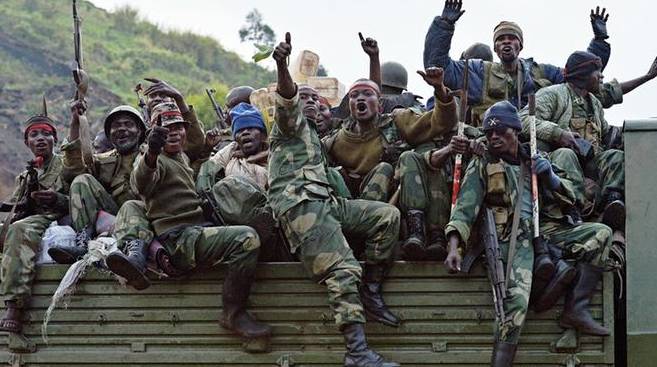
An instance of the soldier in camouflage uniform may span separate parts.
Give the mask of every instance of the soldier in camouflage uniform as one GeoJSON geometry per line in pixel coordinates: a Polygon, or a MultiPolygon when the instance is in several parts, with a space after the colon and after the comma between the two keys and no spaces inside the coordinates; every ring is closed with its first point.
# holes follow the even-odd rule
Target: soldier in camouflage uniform
{"type": "MultiPolygon", "coordinates": [[[[603,104],[592,94],[599,90],[601,75],[602,63],[598,57],[587,52],[577,51],[569,57],[565,70],[565,83],[541,89],[536,96],[536,116],[537,136],[548,150],[553,150],[550,159],[564,169],[569,179],[574,183],[578,206],[584,209],[587,205],[584,186],[584,175],[598,180],[601,190],[599,207],[604,210],[603,221],[614,229],[622,230],[624,226],[624,152],[617,149],[607,149],[602,142],[610,132],[610,127],[604,117],[603,104]]],[[[530,118],[526,107],[520,113],[524,123],[523,129],[527,134],[530,118]]]]}
{"type": "Polygon", "coordinates": [[[553,167],[547,159],[538,155],[530,160],[528,144],[519,145],[518,138],[521,126],[517,111],[508,101],[495,103],[484,115],[483,127],[488,141],[488,152],[481,157],[474,157],[468,166],[456,204],[445,231],[451,249],[445,263],[450,271],[459,271],[461,261],[458,246],[468,241],[476,219],[484,206],[492,208],[504,265],[511,267],[510,277],[507,281],[507,291],[503,299],[504,319],[496,322],[492,366],[511,366],[527,311],[532,283],[532,272],[534,259],[532,220],[531,178],[529,165],[533,162],[539,182],[539,189],[541,193],[541,232],[549,242],[562,248],[566,256],[577,263],[578,277],[573,288],[567,295],[561,321],[562,327],[573,327],[582,332],[597,335],[608,335],[609,331],[595,322],[588,310],[589,301],[601,277],[601,267],[606,259],[612,231],[604,224],[588,223],[574,226],[564,221],[560,208],[563,203],[570,204],[575,200],[571,182],[560,178],[554,173],[560,169],[553,167]],[[513,233],[513,223],[516,215],[518,223],[517,233],[513,233]],[[508,259],[511,246],[515,247],[515,254],[512,259],[508,259]]]}
{"type": "Polygon", "coordinates": [[[381,295],[381,283],[392,259],[393,250],[398,235],[399,213],[395,208],[387,204],[362,200],[348,200],[336,197],[329,183],[326,163],[314,121],[306,117],[305,111],[309,111],[311,116],[316,116],[317,104],[316,92],[308,87],[297,88],[288,71],[286,61],[291,52],[290,37],[288,32],[285,42],[278,44],[273,54],[278,70],[277,106],[275,123],[270,136],[269,185],[269,200],[275,215],[280,222],[291,248],[298,256],[313,279],[327,286],[329,302],[337,324],[344,335],[347,351],[343,365],[351,367],[359,366],[392,367],[398,364],[385,362],[383,358],[368,347],[364,334],[365,312],[379,321],[392,325],[399,325],[399,319],[388,310],[381,295]],[[361,270],[342,232],[364,233],[367,237],[366,246],[366,263],[359,297],[361,270]]]}
{"type": "Polygon", "coordinates": [[[35,157],[42,159],[42,165],[37,167],[38,189],[32,192],[30,197],[26,197],[28,174],[26,170],[16,178],[16,185],[10,205],[17,204],[16,214],[20,214],[21,219],[10,224],[4,242],[4,250],[0,271],[1,287],[6,310],[0,322],[0,330],[15,333],[22,333],[22,311],[31,296],[31,287],[36,271],[36,259],[43,234],[52,222],[64,216],[68,211],[67,187],[61,179],[62,161],[60,156],[53,154],[53,148],[57,141],[56,129],[52,120],[44,114],[32,117],[27,121],[23,140],[35,157]]]}
{"type": "MultiPolygon", "coordinates": [[[[174,267],[183,272],[215,266],[221,263],[227,264],[228,268],[222,292],[223,308],[222,326],[246,338],[268,337],[271,333],[270,326],[255,321],[246,311],[246,304],[255,275],[255,270],[260,243],[257,233],[252,228],[245,226],[214,226],[206,220],[199,197],[196,191],[193,171],[183,150],[189,123],[185,121],[176,104],[172,102],[164,102],[154,107],[153,121],[158,121],[150,132],[147,151],[139,157],[130,181],[144,201],[147,219],[152,223],[155,234],[170,256],[174,267]]],[[[108,257],[108,268],[117,268],[117,264],[111,265],[108,257]]]]}

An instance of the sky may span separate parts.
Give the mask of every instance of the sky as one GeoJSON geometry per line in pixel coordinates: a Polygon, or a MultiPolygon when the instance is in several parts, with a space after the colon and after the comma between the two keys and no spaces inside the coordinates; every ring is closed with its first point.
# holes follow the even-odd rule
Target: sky
{"type": "MultiPolygon", "coordinates": [[[[246,14],[255,8],[263,15],[264,22],[272,27],[281,41],[286,31],[292,33],[293,59],[299,51],[306,49],[316,52],[331,76],[336,77],[347,86],[357,79],[368,75],[368,60],[360,46],[358,32],[376,39],[379,45],[381,62],[396,61],[404,65],[409,73],[409,91],[428,97],[433,92],[415,72],[423,67],[422,54],[426,32],[433,18],[442,12],[443,1],[340,0],[328,1],[257,0],[225,1],[193,0],[91,0],[96,6],[109,10],[128,5],[138,10],[141,17],[168,29],[187,30],[213,37],[225,48],[235,52],[248,61],[255,51],[251,44],[239,42],[238,30],[245,22],[246,14]]],[[[483,42],[492,45],[492,30],[500,20],[516,21],[524,31],[524,46],[520,57],[533,57],[535,61],[563,66],[572,51],[585,50],[593,36],[589,18],[590,10],[596,6],[606,7],[610,15],[607,26],[612,48],[611,58],[604,73],[606,80],[616,79],[626,81],[645,74],[657,55],[657,44],[654,40],[654,15],[657,5],[650,1],[640,0],[613,1],[565,0],[536,0],[530,1],[508,0],[465,0],[463,8],[466,12],[457,23],[450,55],[456,59],[465,48],[475,42],[483,42]]],[[[657,116],[657,80],[653,80],[625,96],[623,104],[606,110],[604,115],[611,124],[620,125],[624,120],[657,116]]],[[[265,67],[273,68],[274,63],[263,63],[265,67]]]]}

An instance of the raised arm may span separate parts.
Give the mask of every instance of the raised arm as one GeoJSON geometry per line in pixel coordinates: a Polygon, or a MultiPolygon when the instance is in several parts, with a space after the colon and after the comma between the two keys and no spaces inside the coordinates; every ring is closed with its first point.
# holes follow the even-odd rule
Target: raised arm
{"type": "Polygon", "coordinates": [[[377,41],[370,37],[366,38],[363,37],[362,33],[358,32],[359,36],[363,50],[367,54],[369,58],[369,79],[373,81],[382,89],[381,72],[381,68],[379,56],[379,50],[377,41]]]}

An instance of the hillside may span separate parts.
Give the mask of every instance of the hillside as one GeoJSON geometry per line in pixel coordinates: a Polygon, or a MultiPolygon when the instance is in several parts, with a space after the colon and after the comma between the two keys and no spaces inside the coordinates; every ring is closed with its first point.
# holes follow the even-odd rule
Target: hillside
{"type": "MultiPolygon", "coordinates": [[[[90,110],[88,114],[94,131],[98,130],[104,114],[112,107],[121,103],[136,104],[133,87],[145,77],[156,77],[169,81],[185,94],[189,102],[195,105],[202,121],[213,123],[214,116],[204,91],[209,86],[217,90],[217,98],[221,101],[228,88],[244,84],[261,86],[276,79],[273,73],[254,64],[245,62],[236,54],[225,50],[215,39],[187,32],[165,31],[155,25],[140,19],[136,11],[126,7],[111,13],[82,0],[78,4],[78,10],[83,22],[82,40],[85,68],[91,79],[88,101],[90,110]]],[[[13,177],[21,170],[30,156],[22,141],[21,126],[28,116],[40,111],[41,96],[45,94],[48,101],[49,112],[60,125],[58,129],[61,139],[65,136],[69,118],[68,105],[74,91],[70,68],[74,58],[71,1],[1,0],[0,5],[0,148],[0,195],[6,196],[13,186],[13,177]]]]}

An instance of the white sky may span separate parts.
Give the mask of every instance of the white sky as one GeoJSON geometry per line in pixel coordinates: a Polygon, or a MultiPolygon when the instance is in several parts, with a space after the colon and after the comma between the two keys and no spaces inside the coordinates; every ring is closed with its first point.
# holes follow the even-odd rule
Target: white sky
{"type": "MultiPolygon", "coordinates": [[[[382,62],[393,60],[402,63],[409,72],[409,89],[413,92],[428,97],[432,91],[414,71],[423,66],[422,55],[425,35],[432,19],[442,11],[443,1],[391,0],[330,1],[254,0],[227,1],[191,0],[90,0],[98,6],[110,10],[125,5],[138,9],[142,17],[169,29],[188,30],[216,38],[224,47],[241,55],[247,61],[254,52],[252,45],[239,43],[238,29],[243,25],[246,14],[254,8],[260,10],[266,24],[271,25],[280,40],[286,31],[291,32],[294,57],[299,50],[310,49],[320,55],[320,61],[328,70],[330,75],[338,78],[347,86],[355,79],[368,76],[368,59],[361,49],[357,31],[378,40],[382,62]]],[[[590,9],[598,5],[605,6],[611,15],[608,22],[612,55],[604,74],[607,79],[616,78],[623,81],[645,74],[657,53],[657,43],[654,39],[654,14],[657,7],[651,1],[639,0],[613,1],[537,0],[531,1],[509,0],[503,1],[465,0],[463,8],[467,11],[458,22],[452,44],[451,56],[456,59],[464,48],[475,42],[491,43],[493,27],[501,20],[514,20],[523,28],[525,45],[520,57],[532,57],[539,62],[563,66],[569,54],[576,50],[585,50],[592,36],[589,15],[590,9]]],[[[612,124],[621,124],[624,119],[657,116],[657,79],[626,95],[624,104],[605,111],[607,119],[612,124]]]]}

